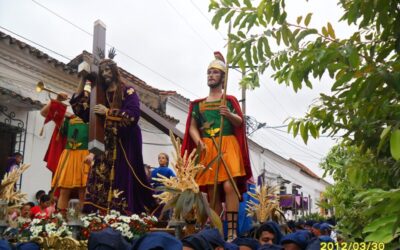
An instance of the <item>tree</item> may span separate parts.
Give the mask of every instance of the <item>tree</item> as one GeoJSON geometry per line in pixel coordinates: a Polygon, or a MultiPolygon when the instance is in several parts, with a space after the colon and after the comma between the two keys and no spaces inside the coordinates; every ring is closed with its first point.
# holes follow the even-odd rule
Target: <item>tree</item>
{"type": "MultiPolygon", "coordinates": [[[[233,66],[239,66],[243,71],[246,67],[252,69],[241,82],[242,87],[254,88],[259,86],[259,79],[269,69],[273,69],[272,77],[277,83],[291,85],[296,92],[304,86],[312,88],[312,81],[326,75],[331,79],[332,94],[327,95],[321,94],[319,103],[313,105],[302,119],[292,119],[288,125],[288,131],[292,131],[295,137],[300,134],[306,144],[310,135],[316,139],[321,132],[334,136],[342,135],[344,150],[356,150],[361,158],[370,159],[370,163],[360,168],[351,168],[351,172],[343,176],[344,180],[355,185],[353,204],[360,202],[366,207],[360,211],[365,217],[364,226],[359,236],[364,240],[394,241],[400,233],[400,162],[400,110],[398,102],[400,95],[400,2],[393,0],[338,0],[338,4],[344,13],[340,20],[357,26],[358,30],[349,37],[342,39],[337,38],[330,21],[319,30],[309,26],[312,13],[297,18],[295,23],[289,23],[284,0],[259,0],[255,6],[251,0],[211,0],[209,7],[215,13],[211,23],[217,28],[221,22],[231,22],[234,30],[229,36],[228,62],[233,66]],[[371,189],[363,192],[363,186],[371,189]]],[[[346,166],[330,170],[334,174],[346,166]]]]}

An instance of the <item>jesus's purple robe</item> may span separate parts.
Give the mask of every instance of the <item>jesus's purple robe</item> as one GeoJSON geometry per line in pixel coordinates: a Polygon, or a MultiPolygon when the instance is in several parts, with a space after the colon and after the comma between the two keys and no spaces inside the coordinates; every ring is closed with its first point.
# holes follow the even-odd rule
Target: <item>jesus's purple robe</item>
{"type": "MultiPolygon", "coordinates": [[[[139,98],[133,88],[123,86],[123,98],[121,108],[117,110],[110,110],[106,119],[107,124],[113,124],[112,127],[117,129],[117,136],[112,135],[111,129],[107,130],[107,125],[105,130],[105,143],[106,153],[102,156],[96,156],[95,163],[91,169],[89,175],[85,200],[84,212],[92,212],[98,210],[114,209],[126,214],[146,212],[150,212],[155,207],[156,203],[152,195],[153,193],[145,173],[142,154],[142,136],[138,121],[140,117],[140,105],[139,98]],[[113,154],[113,147],[116,147],[116,158],[114,162],[114,169],[115,177],[112,183],[112,188],[115,193],[122,192],[119,196],[115,195],[110,204],[107,199],[110,185],[110,175],[112,166],[112,162],[109,156],[113,154]],[[130,123],[126,126],[122,126],[122,121],[116,121],[113,118],[121,119],[130,123]]],[[[89,116],[90,108],[84,108],[83,102],[90,103],[90,100],[85,99],[82,94],[71,98],[71,104],[74,112],[86,122],[89,120],[89,116]]],[[[112,95],[107,98],[112,102],[112,95]]],[[[105,106],[109,107],[108,102],[105,106]]]]}

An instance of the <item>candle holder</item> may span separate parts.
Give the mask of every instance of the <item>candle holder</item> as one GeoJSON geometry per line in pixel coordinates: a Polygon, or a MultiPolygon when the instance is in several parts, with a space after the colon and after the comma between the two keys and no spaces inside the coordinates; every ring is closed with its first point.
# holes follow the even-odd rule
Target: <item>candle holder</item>
{"type": "Polygon", "coordinates": [[[80,219],[80,214],[81,216],[80,209],[80,203],[78,199],[71,199],[69,202],[68,210],[67,215],[67,222],[68,226],[72,233],[72,237],[77,240],[81,239],[80,235],[81,236],[82,223],[80,219]]]}

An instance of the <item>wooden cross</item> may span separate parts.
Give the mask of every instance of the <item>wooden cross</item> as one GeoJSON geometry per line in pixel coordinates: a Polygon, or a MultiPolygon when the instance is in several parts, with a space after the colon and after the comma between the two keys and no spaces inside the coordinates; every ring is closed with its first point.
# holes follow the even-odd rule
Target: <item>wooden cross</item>
{"type": "MultiPolygon", "coordinates": [[[[104,140],[104,117],[97,115],[93,112],[93,109],[96,104],[101,104],[105,105],[105,94],[103,88],[95,82],[92,85],[90,100],[90,110],[91,110],[89,119],[90,123],[89,130],[89,143],[88,145],[89,151],[95,154],[100,153],[105,151],[104,140]]],[[[94,23],[93,46],[91,68],[92,72],[98,73],[99,69],[99,61],[104,58],[100,58],[99,51],[103,51],[103,57],[104,57],[106,41],[106,25],[102,21],[98,20],[94,23]]]]}

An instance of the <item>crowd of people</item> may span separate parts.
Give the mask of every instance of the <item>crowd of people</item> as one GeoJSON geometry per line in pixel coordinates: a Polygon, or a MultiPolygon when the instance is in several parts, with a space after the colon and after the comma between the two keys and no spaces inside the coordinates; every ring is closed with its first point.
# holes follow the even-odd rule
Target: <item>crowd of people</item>
{"type": "MultiPolygon", "coordinates": [[[[161,152],[158,156],[159,166],[152,170],[143,163],[142,148],[142,136],[138,121],[140,117],[140,104],[138,95],[133,88],[123,83],[117,65],[112,59],[112,52],[110,58],[101,60],[98,74],[81,74],[81,79],[76,91],[69,100],[73,113],[67,112],[67,105],[62,102],[69,99],[66,93],[60,93],[55,100],[51,100],[41,111],[46,123],[52,121],[56,124],[45,158],[47,167],[52,173],[51,191],[47,194],[42,190],[36,194],[37,204],[30,202],[23,204],[20,210],[10,211],[10,221],[21,216],[27,218],[48,218],[54,211],[65,215],[69,200],[74,196],[80,200],[80,209],[85,213],[100,211],[107,212],[113,209],[127,215],[145,213],[152,214],[160,207],[153,195],[160,184],[152,178],[162,175],[168,178],[176,176],[169,166],[169,155],[161,152]],[[89,130],[96,126],[104,129],[104,152],[89,152],[89,130]],[[103,92],[104,102],[94,105],[90,98],[96,98],[91,94],[93,80],[97,84],[96,95],[103,92]],[[97,126],[97,117],[101,124],[97,126]]],[[[210,229],[188,236],[181,241],[175,239],[177,244],[185,249],[263,249],[318,249],[309,247],[321,242],[334,241],[330,238],[331,226],[325,223],[297,223],[283,234],[281,226],[271,221],[244,233],[238,231],[238,220],[239,204],[247,191],[247,184],[252,176],[246,137],[244,119],[238,100],[234,97],[226,94],[226,81],[228,70],[222,55],[217,52],[214,59],[207,68],[207,85],[210,93],[207,97],[193,101],[190,105],[182,147],[182,155],[191,152],[197,148],[200,162],[205,168],[195,179],[201,191],[207,194],[212,209],[218,214],[223,214],[227,226],[223,237],[218,231],[210,229]]],[[[135,243],[136,249],[151,249],[138,246],[155,244],[155,240],[147,240],[153,237],[167,237],[162,233],[149,235],[135,243]]],[[[169,244],[157,249],[170,249],[173,244],[169,244]]],[[[163,214],[163,218],[168,219],[170,214],[163,214]]],[[[15,163],[10,164],[10,169],[15,168],[15,163]]],[[[94,235],[89,246],[93,244],[94,235]]]]}
{"type": "Polygon", "coordinates": [[[342,240],[334,241],[330,235],[334,235],[333,226],[326,222],[317,222],[310,220],[305,222],[304,221],[290,222],[284,225],[280,225],[273,221],[269,221],[254,227],[249,231],[245,232],[230,242],[225,240],[217,229],[212,229],[206,228],[197,233],[187,236],[180,240],[166,233],[158,232],[148,233],[130,243],[121,240],[121,236],[112,232],[100,232],[94,233],[89,241],[89,249],[96,249],[107,246],[112,249],[157,250],[155,249],[172,250],[182,249],[187,250],[284,250],[316,250],[323,249],[324,244],[332,244],[324,249],[338,249],[342,240]],[[110,238],[106,241],[104,236],[106,233],[110,238]]]}

